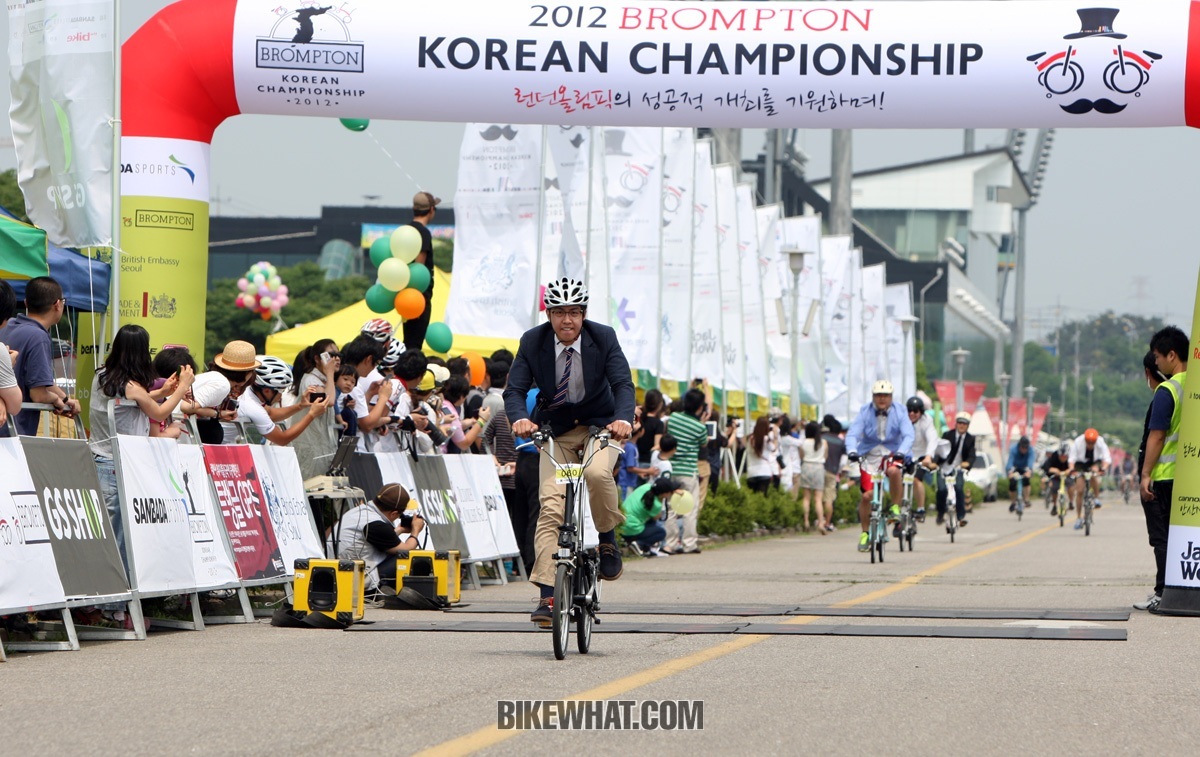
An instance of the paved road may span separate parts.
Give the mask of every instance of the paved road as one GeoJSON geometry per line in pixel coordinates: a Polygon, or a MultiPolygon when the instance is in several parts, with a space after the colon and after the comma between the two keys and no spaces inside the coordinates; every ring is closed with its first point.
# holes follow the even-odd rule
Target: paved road
{"type": "MultiPolygon", "coordinates": [[[[336,749],[389,754],[471,752],[495,755],[587,752],[618,755],[637,749],[659,754],[1001,754],[1194,753],[1195,675],[1200,666],[1196,620],[1134,614],[1127,622],[1094,623],[1094,627],[1127,629],[1128,641],[1060,641],[827,636],[595,635],[592,654],[553,661],[548,634],[374,633],[279,629],[263,624],[154,634],[145,642],[88,642],[80,653],[15,654],[0,670],[0,725],[6,754],[34,750],[79,753],[327,754],[336,749]],[[500,732],[493,730],[497,699],[703,699],[706,707],[703,732],[500,732]]],[[[1125,609],[1146,594],[1153,573],[1140,508],[1107,500],[1091,537],[1057,527],[1039,506],[1020,523],[1000,505],[977,511],[955,545],[929,521],[913,554],[890,551],[884,565],[872,565],[854,549],[855,533],[780,538],[707,550],[703,555],[629,562],[624,578],[606,588],[606,602],[668,604],[739,603],[955,608],[1125,609]]],[[[1031,621],[828,618],[805,616],[787,622],[809,625],[1003,627],[1031,621]]],[[[530,602],[527,586],[507,586],[466,593],[467,602],[530,602]]],[[[781,618],[610,616],[610,621],[781,622],[781,618]]],[[[372,610],[369,620],[445,619],[443,615],[372,610]]],[[[463,615],[463,621],[520,620],[520,615],[463,615]]]]}

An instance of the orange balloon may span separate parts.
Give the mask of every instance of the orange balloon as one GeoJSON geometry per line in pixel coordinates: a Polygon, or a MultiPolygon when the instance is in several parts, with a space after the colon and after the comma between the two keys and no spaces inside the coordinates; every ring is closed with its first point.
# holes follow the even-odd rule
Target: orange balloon
{"type": "Polygon", "coordinates": [[[268,321],[272,318],[272,314],[268,311],[264,311],[260,313],[261,320],[268,321]]]}
{"type": "Polygon", "coordinates": [[[394,302],[396,311],[403,319],[408,320],[417,318],[424,312],[426,305],[425,296],[415,288],[407,288],[400,291],[396,296],[394,302]]]}
{"type": "Polygon", "coordinates": [[[461,357],[465,358],[468,362],[469,370],[469,380],[471,385],[476,387],[481,386],[486,375],[486,365],[483,357],[476,353],[472,352],[464,352],[461,357]]]}

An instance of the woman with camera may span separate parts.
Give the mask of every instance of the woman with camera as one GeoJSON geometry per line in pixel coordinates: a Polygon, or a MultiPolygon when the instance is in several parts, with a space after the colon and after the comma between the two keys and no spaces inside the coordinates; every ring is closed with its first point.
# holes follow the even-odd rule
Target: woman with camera
{"type": "Polygon", "coordinates": [[[408,511],[411,499],[404,487],[397,483],[390,483],[383,486],[373,499],[345,512],[335,529],[337,533],[337,555],[339,559],[364,561],[367,568],[367,589],[374,592],[381,584],[395,587],[397,556],[400,552],[419,549],[419,537],[426,523],[415,510],[408,511]]]}
{"type": "MultiPolygon", "coordinates": [[[[284,401],[287,406],[297,405],[300,399],[310,393],[314,399],[328,399],[330,406],[337,397],[336,378],[341,365],[340,353],[333,339],[322,339],[301,351],[296,357],[293,369],[293,381],[290,392],[291,397],[284,401]]],[[[327,413],[311,423],[291,445],[296,450],[302,474],[305,479],[324,474],[336,447],[337,413],[327,413]]]]}

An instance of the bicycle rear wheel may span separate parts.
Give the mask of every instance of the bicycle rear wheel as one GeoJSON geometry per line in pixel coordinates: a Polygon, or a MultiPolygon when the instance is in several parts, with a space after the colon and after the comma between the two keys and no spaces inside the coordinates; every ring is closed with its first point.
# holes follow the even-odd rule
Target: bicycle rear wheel
{"type": "Polygon", "coordinates": [[[570,616],[573,599],[572,584],[572,573],[568,564],[562,563],[557,566],[556,578],[554,589],[554,605],[552,609],[552,630],[554,655],[557,660],[564,660],[567,648],[570,629],[570,616]]]}
{"type": "Polygon", "coordinates": [[[873,565],[876,561],[876,552],[875,545],[878,540],[878,533],[879,522],[877,516],[873,513],[870,521],[868,533],[868,545],[871,556],[870,558],[873,565]]]}
{"type": "Polygon", "coordinates": [[[905,551],[905,538],[908,527],[909,519],[909,515],[907,509],[902,509],[899,521],[898,522],[898,532],[899,538],[897,539],[899,552],[905,551]]]}
{"type": "Polygon", "coordinates": [[[1092,525],[1092,514],[1094,505],[1090,499],[1085,507],[1085,536],[1090,536],[1091,527],[1092,525]]]}
{"type": "Polygon", "coordinates": [[[580,654],[585,654],[589,653],[593,621],[593,614],[598,598],[596,594],[598,582],[597,577],[597,561],[589,554],[583,558],[581,566],[577,574],[578,594],[585,599],[579,609],[579,615],[576,628],[577,642],[577,648],[580,654]]]}

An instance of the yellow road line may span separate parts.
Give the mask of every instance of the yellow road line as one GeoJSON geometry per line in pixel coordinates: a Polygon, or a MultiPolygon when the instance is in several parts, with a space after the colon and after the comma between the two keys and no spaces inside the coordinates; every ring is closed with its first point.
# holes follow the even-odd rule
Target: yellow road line
{"type": "MultiPolygon", "coordinates": [[[[707,649],[661,663],[655,666],[567,697],[570,700],[600,700],[616,697],[748,647],[773,637],[765,634],[745,634],[707,649]]],[[[1032,532],[1012,541],[990,547],[949,560],[902,579],[882,589],[833,605],[835,607],[849,607],[882,598],[916,585],[925,579],[935,576],[972,560],[987,556],[1017,546],[1058,528],[1054,525],[1032,532]]],[[[472,754],[485,748],[501,743],[522,733],[518,730],[499,731],[493,724],[418,752],[415,757],[449,757],[472,754]]],[[[784,622],[797,625],[812,623],[819,616],[797,616],[784,622]]]]}

